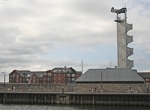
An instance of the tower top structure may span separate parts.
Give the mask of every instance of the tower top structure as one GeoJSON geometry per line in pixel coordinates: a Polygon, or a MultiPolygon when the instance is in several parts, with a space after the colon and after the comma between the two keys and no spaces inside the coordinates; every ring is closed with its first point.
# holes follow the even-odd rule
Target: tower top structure
{"type": "Polygon", "coordinates": [[[114,9],[114,7],[112,7],[111,10],[111,12],[118,13],[116,14],[126,13],[127,11],[127,9],[125,8],[118,9],[114,9]]]}

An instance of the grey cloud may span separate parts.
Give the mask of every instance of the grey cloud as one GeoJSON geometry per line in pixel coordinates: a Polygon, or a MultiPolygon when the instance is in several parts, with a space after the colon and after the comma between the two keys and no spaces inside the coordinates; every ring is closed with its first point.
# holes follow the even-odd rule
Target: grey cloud
{"type": "MultiPolygon", "coordinates": [[[[88,0],[49,0],[45,1],[41,0],[12,0],[4,3],[0,8],[0,16],[1,20],[0,31],[0,38],[2,39],[0,43],[0,49],[1,53],[0,62],[0,68],[10,70],[15,68],[26,69],[45,69],[57,66],[71,65],[80,68],[80,61],[75,61],[70,59],[70,58],[62,60],[63,59],[53,59],[46,56],[50,51],[64,46],[73,46],[80,47],[80,49],[87,49],[87,48],[92,50],[95,45],[102,45],[100,46],[110,45],[116,43],[116,25],[113,21],[116,15],[110,12],[110,7],[117,5],[124,4],[121,2],[117,3],[117,0],[109,2],[108,1],[88,0]]],[[[134,0],[131,0],[128,12],[128,22],[134,24],[134,30],[130,33],[135,36],[134,41],[135,41],[134,45],[137,51],[139,51],[138,48],[142,46],[146,41],[142,39],[147,39],[146,43],[147,45],[143,51],[149,51],[149,42],[148,38],[149,34],[149,13],[148,8],[143,8],[139,3],[134,0]],[[138,12],[144,11],[142,15],[138,12]],[[139,21],[140,18],[141,24],[139,21]]],[[[89,68],[91,67],[102,66],[106,66],[106,62],[101,62],[101,64],[97,64],[93,65],[85,65],[89,68]]],[[[136,59],[138,63],[141,60],[136,59]]]]}
{"type": "Polygon", "coordinates": [[[110,10],[112,2],[108,3],[107,1],[101,1],[93,0],[95,1],[91,0],[76,0],[72,2],[71,0],[70,3],[68,7],[70,8],[68,9],[73,9],[70,11],[74,11],[79,14],[76,15],[81,15],[79,16],[86,15],[88,17],[97,17],[102,18],[109,19],[110,15],[110,10]],[[105,15],[107,14],[108,16],[105,15]]]}

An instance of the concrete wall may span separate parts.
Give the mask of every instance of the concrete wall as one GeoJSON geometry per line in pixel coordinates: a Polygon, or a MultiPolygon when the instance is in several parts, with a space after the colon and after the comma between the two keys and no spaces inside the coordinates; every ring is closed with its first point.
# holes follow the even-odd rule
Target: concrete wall
{"type": "Polygon", "coordinates": [[[4,84],[0,84],[0,92],[4,92],[4,89],[6,93],[7,92],[64,92],[69,92],[86,93],[104,93],[143,93],[145,89],[144,83],[142,84],[115,84],[111,83],[95,84],[70,84],[66,85],[62,84],[52,84],[48,85],[44,84],[13,84],[7,83],[9,84],[5,84],[5,89],[4,88],[4,84]]]}

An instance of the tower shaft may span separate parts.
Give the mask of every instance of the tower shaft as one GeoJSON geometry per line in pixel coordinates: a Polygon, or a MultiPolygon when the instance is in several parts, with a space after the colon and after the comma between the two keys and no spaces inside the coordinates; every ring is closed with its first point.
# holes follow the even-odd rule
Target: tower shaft
{"type": "Polygon", "coordinates": [[[133,42],[133,36],[131,36],[127,35],[127,32],[132,29],[132,24],[129,24],[127,23],[126,10],[127,12],[126,8],[118,9],[120,10],[112,8],[111,11],[115,13],[117,13],[117,19],[114,21],[117,22],[117,52],[118,56],[117,54],[118,60],[118,68],[132,68],[133,66],[133,61],[132,61],[127,58],[133,54],[133,48],[129,48],[128,45],[129,43],[133,42]],[[120,14],[124,13],[122,14],[124,14],[124,18],[123,19],[118,16],[120,14]]]}

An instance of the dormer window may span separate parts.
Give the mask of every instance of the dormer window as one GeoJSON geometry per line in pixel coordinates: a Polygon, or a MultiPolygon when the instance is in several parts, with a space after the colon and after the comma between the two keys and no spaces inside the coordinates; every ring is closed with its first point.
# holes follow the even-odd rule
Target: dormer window
{"type": "Polygon", "coordinates": [[[23,73],[23,77],[27,77],[27,74],[25,73],[23,73]]]}
{"type": "Polygon", "coordinates": [[[53,72],[57,72],[57,70],[53,70],[53,72]]]}

